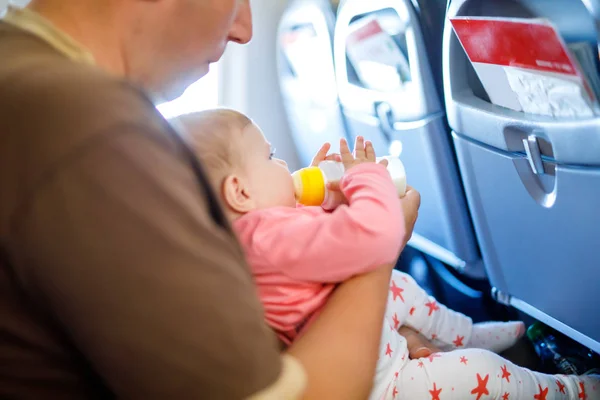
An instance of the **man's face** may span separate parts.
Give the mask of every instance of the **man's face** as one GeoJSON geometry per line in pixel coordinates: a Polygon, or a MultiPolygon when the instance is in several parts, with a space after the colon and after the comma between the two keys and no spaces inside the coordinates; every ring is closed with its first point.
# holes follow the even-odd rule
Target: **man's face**
{"type": "Polygon", "coordinates": [[[207,73],[210,65],[220,59],[229,41],[245,44],[250,41],[252,34],[252,24],[249,0],[161,0],[153,2],[141,1],[145,16],[136,21],[139,29],[130,45],[142,44],[144,48],[130,48],[128,53],[138,55],[131,66],[133,78],[152,91],[160,93],[165,100],[177,97],[189,86],[207,73]]]}

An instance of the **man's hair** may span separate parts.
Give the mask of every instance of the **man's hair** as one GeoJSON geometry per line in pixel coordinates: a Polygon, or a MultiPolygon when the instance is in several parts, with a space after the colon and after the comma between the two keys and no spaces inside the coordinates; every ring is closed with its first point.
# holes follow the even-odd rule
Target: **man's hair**
{"type": "Polygon", "coordinates": [[[243,163],[243,152],[239,142],[245,129],[254,122],[242,113],[228,109],[215,109],[184,115],[177,119],[182,125],[189,135],[194,152],[202,162],[215,189],[220,190],[223,180],[237,167],[243,163]]]}

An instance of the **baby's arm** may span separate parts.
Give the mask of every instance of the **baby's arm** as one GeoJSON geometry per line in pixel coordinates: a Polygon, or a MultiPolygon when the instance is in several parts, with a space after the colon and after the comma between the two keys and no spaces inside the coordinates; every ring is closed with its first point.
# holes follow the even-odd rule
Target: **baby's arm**
{"type": "Polygon", "coordinates": [[[349,205],[343,205],[330,213],[325,212],[319,207],[306,207],[295,209],[285,209],[269,210],[270,224],[265,217],[261,228],[256,231],[253,246],[255,252],[273,268],[293,279],[306,281],[327,283],[344,281],[350,277],[366,272],[380,265],[395,262],[404,239],[405,231],[401,206],[397,196],[395,187],[385,167],[374,163],[364,163],[349,170],[340,183],[340,188],[348,200],[349,205]]]}

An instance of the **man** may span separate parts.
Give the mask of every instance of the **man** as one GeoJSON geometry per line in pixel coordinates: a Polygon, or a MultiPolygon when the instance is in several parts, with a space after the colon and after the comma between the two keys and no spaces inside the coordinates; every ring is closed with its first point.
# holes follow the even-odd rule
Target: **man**
{"type": "MultiPolygon", "coordinates": [[[[199,165],[180,136],[155,110],[146,93],[170,100],[207,72],[210,63],[219,60],[228,41],[247,43],[252,35],[250,8],[246,0],[34,0],[26,11],[11,9],[0,24],[0,319],[0,398],[77,399],[87,398],[226,399],[366,398],[373,375],[391,265],[342,284],[310,331],[282,357],[273,336],[262,321],[262,311],[241,252],[199,165]]],[[[411,191],[403,201],[408,229],[412,231],[419,203],[418,193],[411,191]]]]}

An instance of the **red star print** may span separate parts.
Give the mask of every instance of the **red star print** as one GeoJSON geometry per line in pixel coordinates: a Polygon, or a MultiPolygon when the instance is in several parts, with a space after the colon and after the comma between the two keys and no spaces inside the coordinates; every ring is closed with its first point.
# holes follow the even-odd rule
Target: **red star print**
{"type": "Polygon", "coordinates": [[[396,313],[395,312],[392,319],[394,323],[394,329],[398,329],[400,324],[400,322],[398,318],[396,313]]]}
{"type": "Polygon", "coordinates": [[[439,308],[436,302],[437,301],[432,301],[434,302],[429,302],[424,305],[429,308],[429,311],[428,316],[431,316],[433,312],[439,310],[439,308]]]}
{"type": "Polygon", "coordinates": [[[398,296],[402,302],[404,302],[403,295],[402,297],[402,292],[405,290],[401,288],[400,289],[397,285],[396,287],[395,281],[392,280],[392,285],[390,288],[391,292],[392,290],[393,298],[394,302],[398,296]]]}
{"type": "Polygon", "coordinates": [[[471,391],[471,394],[477,394],[477,396],[476,400],[478,400],[484,395],[489,395],[489,392],[487,388],[487,384],[489,379],[489,374],[487,374],[483,380],[478,372],[477,376],[478,386],[471,391]]]}
{"type": "Polygon", "coordinates": [[[427,357],[431,363],[432,363],[434,358],[438,358],[442,356],[438,355],[440,354],[435,353],[431,354],[431,355],[427,357]]]}
{"type": "Polygon", "coordinates": [[[565,394],[565,385],[561,383],[561,382],[557,380],[556,382],[558,386],[558,390],[561,391],[559,392],[565,394]]]}
{"type": "Polygon", "coordinates": [[[453,342],[457,347],[464,346],[463,344],[464,336],[459,336],[458,334],[456,338],[453,342]]]}
{"type": "Polygon", "coordinates": [[[387,343],[385,355],[390,356],[390,358],[393,352],[389,343],[387,343]]]}
{"type": "Polygon", "coordinates": [[[465,363],[463,364],[467,365],[468,359],[466,357],[462,356],[461,355],[460,362],[461,363],[465,363]]]}
{"type": "Polygon", "coordinates": [[[399,374],[399,372],[397,372],[394,374],[395,378],[398,378],[399,374]]]}
{"type": "Polygon", "coordinates": [[[502,368],[501,366],[502,375],[501,379],[506,378],[507,382],[511,383],[510,382],[510,378],[511,374],[512,373],[508,372],[506,365],[505,364],[502,368]]]}
{"type": "Polygon", "coordinates": [[[440,400],[439,396],[442,390],[441,388],[437,390],[436,383],[434,383],[433,388],[433,389],[428,392],[432,395],[432,399],[430,400],[440,400]]]}
{"type": "Polygon", "coordinates": [[[418,366],[418,367],[423,368],[424,367],[424,363],[421,361],[419,361],[418,366]]]}
{"type": "Polygon", "coordinates": [[[507,392],[505,392],[502,397],[502,400],[509,400],[509,393],[507,392]]]}
{"type": "Polygon", "coordinates": [[[409,314],[412,316],[414,314],[415,310],[416,310],[414,306],[410,308],[409,314]]]}
{"type": "Polygon", "coordinates": [[[584,399],[585,400],[587,398],[585,390],[584,384],[583,382],[579,382],[579,384],[581,391],[579,394],[578,398],[580,399],[584,399]]]}
{"type": "Polygon", "coordinates": [[[539,394],[534,395],[534,399],[537,400],[546,400],[546,397],[548,393],[548,387],[542,389],[541,385],[538,384],[538,385],[540,392],[539,394]]]}
{"type": "Polygon", "coordinates": [[[395,385],[393,391],[392,395],[393,393],[393,398],[397,398],[396,397],[398,393],[397,387],[395,385]]]}
{"type": "Polygon", "coordinates": [[[431,335],[431,339],[434,340],[438,337],[437,336],[435,333],[431,335]]]}

